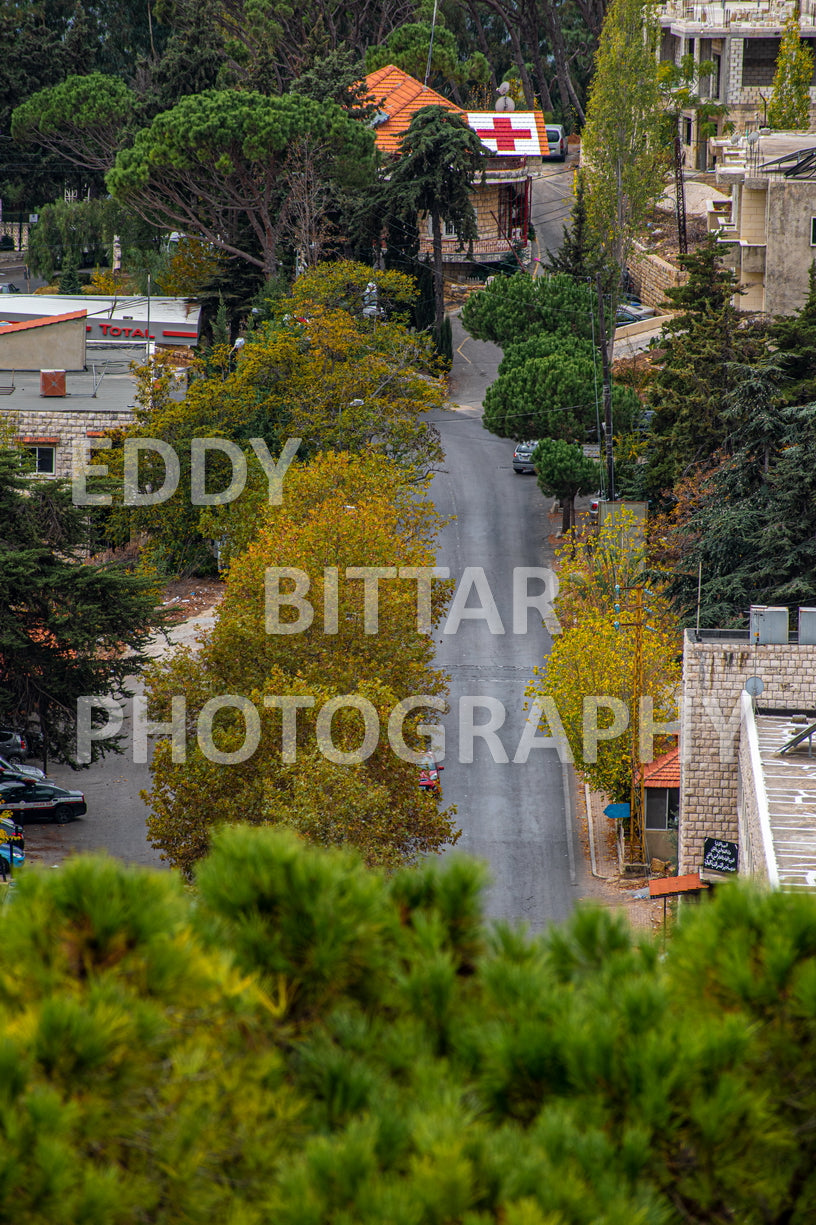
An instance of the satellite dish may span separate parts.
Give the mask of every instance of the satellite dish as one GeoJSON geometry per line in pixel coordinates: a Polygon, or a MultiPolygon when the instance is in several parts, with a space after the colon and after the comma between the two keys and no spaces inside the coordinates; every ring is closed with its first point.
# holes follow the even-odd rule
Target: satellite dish
{"type": "Polygon", "coordinates": [[[495,106],[496,111],[501,112],[512,112],[515,108],[515,104],[513,99],[507,96],[501,96],[497,98],[495,106]]]}
{"type": "Polygon", "coordinates": [[[760,696],[764,689],[764,683],[760,677],[756,676],[752,676],[747,679],[744,686],[745,691],[751,696],[755,698],[760,696]]]}
{"type": "Polygon", "coordinates": [[[509,93],[510,86],[508,82],[502,82],[498,89],[498,93],[503,96],[509,93]]]}

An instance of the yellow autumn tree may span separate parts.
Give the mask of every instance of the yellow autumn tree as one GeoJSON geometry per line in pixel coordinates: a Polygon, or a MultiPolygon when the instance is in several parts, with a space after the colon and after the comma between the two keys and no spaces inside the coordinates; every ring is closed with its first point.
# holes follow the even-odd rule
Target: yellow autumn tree
{"type": "MultiPolygon", "coordinates": [[[[624,510],[593,534],[565,541],[558,554],[559,594],[554,605],[564,631],[555,639],[549,659],[534,670],[535,678],[528,688],[528,697],[542,703],[542,721],[554,736],[564,733],[580,776],[595,789],[621,800],[629,797],[632,767],[632,717],[662,725],[676,719],[680,670],[681,628],[677,617],[656,576],[646,571],[646,553],[639,525],[632,513],[624,510]],[[640,668],[637,664],[636,626],[640,621],[640,668]]],[[[674,743],[664,735],[642,744],[641,751],[657,755],[674,743]]]]}
{"type": "Polygon", "coordinates": [[[288,472],[281,506],[267,507],[255,538],[232,563],[215,627],[198,654],[183,650],[156,664],[147,681],[152,718],[171,719],[173,697],[185,699],[186,761],[174,761],[171,741],[158,743],[152,764],[150,838],[171,863],[187,872],[208,849],[213,828],[223,823],[284,824],[318,844],[352,844],[370,864],[392,867],[456,840],[452,809],[440,811],[436,797],[420,789],[417,761],[400,756],[399,733],[416,756],[428,746],[418,726],[435,722],[444,706],[447,678],[433,666],[431,630],[444,613],[450,584],[431,584],[426,608],[419,597],[419,581],[398,573],[398,569],[434,566],[433,539],[441,521],[431,503],[406,487],[401,470],[383,457],[329,453],[288,472]],[[202,720],[226,695],[232,695],[212,720],[211,744],[202,733],[202,720]],[[380,578],[364,578],[361,567],[373,567],[380,578]],[[404,721],[392,712],[408,699],[404,721]],[[372,583],[379,588],[375,622],[372,583]],[[239,753],[231,764],[222,755],[239,753]]]}
{"type": "MultiPolygon", "coordinates": [[[[190,444],[195,437],[219,437],[237,443],[247,456],[248,480],[243,496],[232,508],[244,523],[267,496],[266,482],[249,440],[261,437],[274,457],[291,437],[301,438],[298,462],[328,450],[381,454],[399,468],[405,481],[421,482],[443,459],[438,430],[427,418],[446,404],[446,385],[437,373],[426,341],[397,319],[367,318],[358,286],[348,290],[348,269],[343,280],[333,272],[321,298],[299,279],[290,298],[279,304],[280,315],[252,333],[239,354],[221,345],[199,363],[185,395],[180,398],[170,370],[156,362],[141,371],[135,421],[126,433],[133,438],[147,436],[172,445],[180,463],[180,479],[175,494],[155,506],[125,507],[118,497],[109,518],[108,531],[116,542],[137,533],[148,537],[165,573],[191,572],[211,562],[211,549],[199,523],[201,510],[191,499],[190,444]],[[345,297],[353,310],[336,304],[345,297]]],[[[230,484],[231,468],[226,456],[212,451],[207,458],[207,493],[221,491],[230,484]]],[[[159,489],[164,479],[164,462],[147,452],[140,467],[141,488],[159,489]]],[[[410,292],[410,278],[388,273],[384,290],[394,301],[410,292]]],[[[121,458],[106,459],[115,475],[121,474],[121,458]]]]}

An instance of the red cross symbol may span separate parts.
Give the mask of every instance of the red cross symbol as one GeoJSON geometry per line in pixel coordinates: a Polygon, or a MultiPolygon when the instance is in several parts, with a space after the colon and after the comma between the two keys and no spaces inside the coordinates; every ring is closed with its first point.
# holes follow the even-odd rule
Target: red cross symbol
{"type": "Polygon", "coordinates": [[[481,137],[495,138],[497,151],[515,151],[515,139],[530,139],[532,135],[531,129],[513,129],[510,117],[496,115],[493,119],[493,127],[489,129],[475,129],[477,134],[481,137]]]}

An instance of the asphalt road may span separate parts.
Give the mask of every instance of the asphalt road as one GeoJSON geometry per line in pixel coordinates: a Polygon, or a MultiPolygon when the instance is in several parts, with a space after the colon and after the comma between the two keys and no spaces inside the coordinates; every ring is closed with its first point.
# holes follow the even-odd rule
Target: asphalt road
{"type": "Polygon", "coordinates": [[[549,251],[558,250],[562,244],[564,227],[568,221],[572,210],[574,173],[578,162],[578,152],[573,150],[564,163],[548,162],[543,164],[541,177],[532,179],[531,217],[541,258],[549,251]]]}
{"type": "MultiPolygon", "coordinates": [[[[484,596],[472,590],[466,606],[476,608],[492,595],[505,632],[500,634],[483,619],[463,619],[453,633],[439,633],[438,662],[449,674],[451,714],[446,721],[445,800],[456,804],[462,835],[457,848],[488,861],[493,881],[486,906],[490,917],[526,921],[534,931],[568,916],[579,894],[584,867],[574,828],[568,776],[553,748],[532,748],[525,763],[514,762],[525,721],[525,691],[535,665],[544,662],[552,640],[534,610],[529,613],[525,633],[513,633],[513,572],[515,567],[546,568],[552,555],[546,539],[553,528],[548,505],[532,476],[516,476],[512,469],[513,443],[496,438],[482,428],[480,401],[502,355],[495,346],[470,340],[454,318],[453,395],[459,406],[437,420],[447,453],[446,470],[434,479],[431,493],[440,512],[456,518],[442,533],[437,561],[460,583],[468,566],[483,572],[487,584],[484,596]],[[498,723],[495,743],[474,738],[471,762],[469,724],[498,723]]],[[[535,579],[528,584],[531,595],[543,590],[543,583],[535,579]]]]}

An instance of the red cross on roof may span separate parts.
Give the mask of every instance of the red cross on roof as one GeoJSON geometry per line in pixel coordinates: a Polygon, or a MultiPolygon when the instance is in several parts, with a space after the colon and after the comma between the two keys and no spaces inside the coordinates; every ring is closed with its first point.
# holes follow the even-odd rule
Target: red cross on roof
{"type": "Polygon", "coordinates": [[[511,118],[506,116],[495,116],[493,120],[493,127],[489,129],[475,129],[477,134],[481,137],[495,138],[497,151],[514,151],[516,139],[531,139],[533,134],[529,128],[523,129],[513,129],[511,118]]]}

